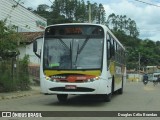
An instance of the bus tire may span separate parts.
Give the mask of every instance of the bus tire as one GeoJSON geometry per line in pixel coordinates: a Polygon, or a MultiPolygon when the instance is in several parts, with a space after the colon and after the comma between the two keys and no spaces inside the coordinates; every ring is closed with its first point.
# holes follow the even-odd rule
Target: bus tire
{"type": "Polygon", "coordinates": [[[118,94],[123,94],[123,78],[122,80],[122,87],[118,90],[118,94]]]}
{"type": "Polygon", "coordinates": [[[110,102],[112,97],[112,93],[108,94],[103,95],[103,98],[104,102],[110,102]]]}
{"type": "Polygon", "coordinates": [[[57,94],[57,97],[60,103],[61,101],[62,103],[67,101],[68,94],[57,94]]]}
{"type": "Polygon", "coordinates": [[[112,90],[111,92],[113,95],[114,91],[114,81],[115,83],[114,79],[114,75],[112,78],[112,86],[111,90],[112,90]]]}
{"type": "Polygon", "coordinates": [[[118,94],[123,94],[123,87],[122,85],[122,89],[121,87],[118,91],[118,94]]]}
{"type": "Polygon", "coordinates": [[[112,97],[112,93],[114,92],[114,79],[113,77],[111,89],[111,93],[107,94],[104,94],[103,96],[104,102],[110,102],[112,97]]]}

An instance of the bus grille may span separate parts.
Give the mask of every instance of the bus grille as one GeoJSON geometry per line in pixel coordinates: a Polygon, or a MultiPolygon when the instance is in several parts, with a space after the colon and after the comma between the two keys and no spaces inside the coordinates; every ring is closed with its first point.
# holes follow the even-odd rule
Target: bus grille
{"type": "Polygon", "coordinates": [[[69,92],[93,92],[95,89],[90,88],[78,87],[75,89],[65,89],[65,87],[56,87],[54,88],[53,88],[48,89],[52,91],[56,91],[69,92]]]}
{"type": "MultiPolygon", "coordinates": [[[[74,83],[80,83],[87,82],[85,80],[75,80],[74,83]]],[[[67,80],[57,80],[60,82],[69,83],[69,81],[67,80]]]]}

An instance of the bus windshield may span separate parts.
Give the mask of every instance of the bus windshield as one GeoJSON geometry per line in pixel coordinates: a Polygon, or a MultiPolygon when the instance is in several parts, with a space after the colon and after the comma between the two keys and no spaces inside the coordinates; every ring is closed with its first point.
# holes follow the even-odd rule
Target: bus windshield
{"type": "MultiPolygon", "coordinates": [[[[50,34],[45,36],[44,49],[44,59],[43,61],[44,65],[44,69],[66,70],[85,69],[101,69],[102,64],[103,42],[104,38],[103,35],[91,34],[87,35],[85,31],[83,35],[82,32],[83,31],[78,31],[78,33],[71,31],[72,32],[75,34],[69,33],[69,35],[63,34],[58,35],[54,35],[50,34]]],[[[84,29],[88,29],[87,27],[84,29]]]]}

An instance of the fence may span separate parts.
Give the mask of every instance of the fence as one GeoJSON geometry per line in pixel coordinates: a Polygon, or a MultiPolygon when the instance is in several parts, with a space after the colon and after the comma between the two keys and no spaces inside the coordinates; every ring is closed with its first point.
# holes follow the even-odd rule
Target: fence
{"type": "Polygon", "coordinates": [[[22,60],[18,60],[18,62],[15,58],[11,58],[6,60],[1,60],[0,63],[0,92],[6,92],[18,90],[25,90],[30,89],[29,83],[30,84],[29,78],[28,63],[28,57],[24,57],[24,59],[22,60]]]}
{"type": "Polygon", "coordinates": [[[40,73],[40,66],[39,65],[35,65],[31,64],[27,67],[29,68],[29,73],[31,80],[32,83],[33,81],[33,84],[40,84],[40,77],[39,79],[40,73]]]}

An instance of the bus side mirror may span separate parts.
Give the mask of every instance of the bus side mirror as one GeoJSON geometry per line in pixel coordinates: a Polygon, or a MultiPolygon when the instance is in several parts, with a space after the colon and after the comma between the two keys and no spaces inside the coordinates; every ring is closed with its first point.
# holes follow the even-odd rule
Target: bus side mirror
{"type": "Polygon", "coordinates": [[[40,58],[40,56],[41,55],[37,54],[37,49],[38,49],[37,45],[37,41],[34,41],[33,44],[33,51],[38,58],[40,58]]]}
{"type": "Polygon", "coordinates": [[[37,51],[37,41],[34,41],[33,44],[33,52],[36,53],[37,51]]]}

